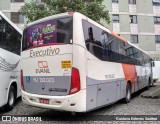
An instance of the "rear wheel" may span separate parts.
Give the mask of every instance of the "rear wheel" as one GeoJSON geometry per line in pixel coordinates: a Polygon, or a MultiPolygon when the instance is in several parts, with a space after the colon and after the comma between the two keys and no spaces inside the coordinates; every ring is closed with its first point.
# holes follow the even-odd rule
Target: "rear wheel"
{"type": "Polygon", "coordinates": [[[150,88],[153,84],[152,82],[151,84],[151,79],[149,77],[147,89],[151,89],[150,88]]]}
{"type": "Polygon", "coordinates": [[[16,97],[15,88],[11,85],[10,89],[9,90],[8,99],[7,103],[4,107],[5,110],[8,111],[12,110],[15,103],[16,97]]]}
{"type": "Polygon", "coordinates": [[[126,90],[125,102],[128,103],[131,101],[131,87],[129,83],[127,83],[126,90]]]}

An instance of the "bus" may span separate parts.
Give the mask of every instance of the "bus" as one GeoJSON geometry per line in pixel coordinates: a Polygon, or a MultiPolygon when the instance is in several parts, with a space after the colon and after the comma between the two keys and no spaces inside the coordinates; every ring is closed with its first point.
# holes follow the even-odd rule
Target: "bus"
{"type": "Polygon", "coordinates": [[[1,94],[0,101],[0,107],[3,108],[8,111],[12,109],[15,103],[16,97],[17,99],[20,95],[21,97],[21,92],[20,73],[21,69],[20,68],[20,55],[22,31],[12,22],[0,11],[0,80],[0,96],[1,94]]]}
{"type": "Polygon", "coordinates": [[[153,82],[155,83],[159,81],[160,79],[160,61],[154,61],[154,66],[152,67],[153,73],[153,82]]]}
{"type": "Polygon", "coordinates": [[[28,105],[38,107],[71,112],[73,113],[78,112],[87,112],[103,106],[105,106],[115,102],[123,98],[128,103],[131,99],[131,94],[139,90],[152,84],[152,71],[151,66],[152,58],[144,51],[135,46],[120,36],[85,16],[77,12],[68,12],[61,14],[50,16],[28,24],[23,33],[21,57],[21,75],[22,97],[23,102],[28,105]]]}

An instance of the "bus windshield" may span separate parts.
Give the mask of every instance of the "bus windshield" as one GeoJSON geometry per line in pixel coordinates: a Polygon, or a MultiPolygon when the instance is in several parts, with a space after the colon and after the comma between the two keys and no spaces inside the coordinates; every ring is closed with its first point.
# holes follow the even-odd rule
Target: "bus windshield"
{"type": "Polygon", "coordinates": [[[72,17],[65,17],[67,18],[54,19],[46,21],[33,25],[32,25],[26,29],[25,30],[23,36],[23,40],[22,51],[33,48],[42,46],[51,45],[57,43],[59,43],[70,44],[71,42],[73,31],[72,32],[73,26],[73,21],[72,17]]]}

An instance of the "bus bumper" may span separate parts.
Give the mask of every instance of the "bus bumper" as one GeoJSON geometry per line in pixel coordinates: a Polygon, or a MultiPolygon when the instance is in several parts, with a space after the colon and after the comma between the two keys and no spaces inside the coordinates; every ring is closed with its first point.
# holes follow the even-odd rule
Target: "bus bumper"
{"type": "Polygon", "coordinates": [[[74,94],[65,96],[49,96],[43,95],[31,94],[26,92],[22,90],[22,100],[25,104],[33,106],[42,108],[46,108],[51,109],[64,111],[77,112],[85,112],[86,110],[86,90],[81,90],[78,92],[74,94]],[[45,103],[41,103],[40,100],[41,99],[43,99],[48,101],[50,102],[45,103]]]}

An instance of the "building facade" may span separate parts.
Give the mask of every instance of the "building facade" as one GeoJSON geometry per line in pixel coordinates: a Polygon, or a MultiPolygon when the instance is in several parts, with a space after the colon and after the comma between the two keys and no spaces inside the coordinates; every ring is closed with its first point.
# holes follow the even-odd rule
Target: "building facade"
{"type": "Polygon", "coordinates": [[[131,42],[138,46],[144,50],[152,56],[154,60],[156,60],[160,61],[160,0],[104,0],[104,4],[109,11],[111,22],[109,25],[105,24],[107,27],[126,39],[131,42]]]}
{"type": "MultiPolygon", "coordinates": [[[[33,0],[0,0],[0,11],[4,13],[7,17],[19,27],[22,29],[24,28],[24,24],[26,20],[23,15],[22,15],[19,13],[18,12],[22,5],[23,7],[24,3],[30,2],[33,0]]],[[[37,2],[41,2],[41,0],[36,0],[37,2]]]]}
{"type": "MultiPolygon", "coordinates": [[[[111,22],[110,24],[105,24],[105,21],[104,24],[111,30],[112,30],[129,41],[133,43],[149,53],[154,59],[155,60],[159,60],[160,62],[160,0],[104,0],[104,6],[105,4],[107,10],[109,10],[111,22]]],[[[24,16],[20,15],[18,11],[22,5],[27,2],[30,2],[32,0],[0,0],[0,11],[2,11],[10,20],[16,24],[22,29],[24,28],[24,24],[25,20],[24,16]]],[[[43,0],[36,0],[37,2],[41,2],[43,0]]]]}
{"type": "Polygon", "coordinates": [[[20,15],[18,12],[18,11],[23,4],[24,6],[24,2],[26,1],[27,3],[27,0],[5,0],[0,0],[0,11],[4,13],[7,17],[19,27],[22,29],[23,29],[24,25],[24,16],[20,15]]]}

